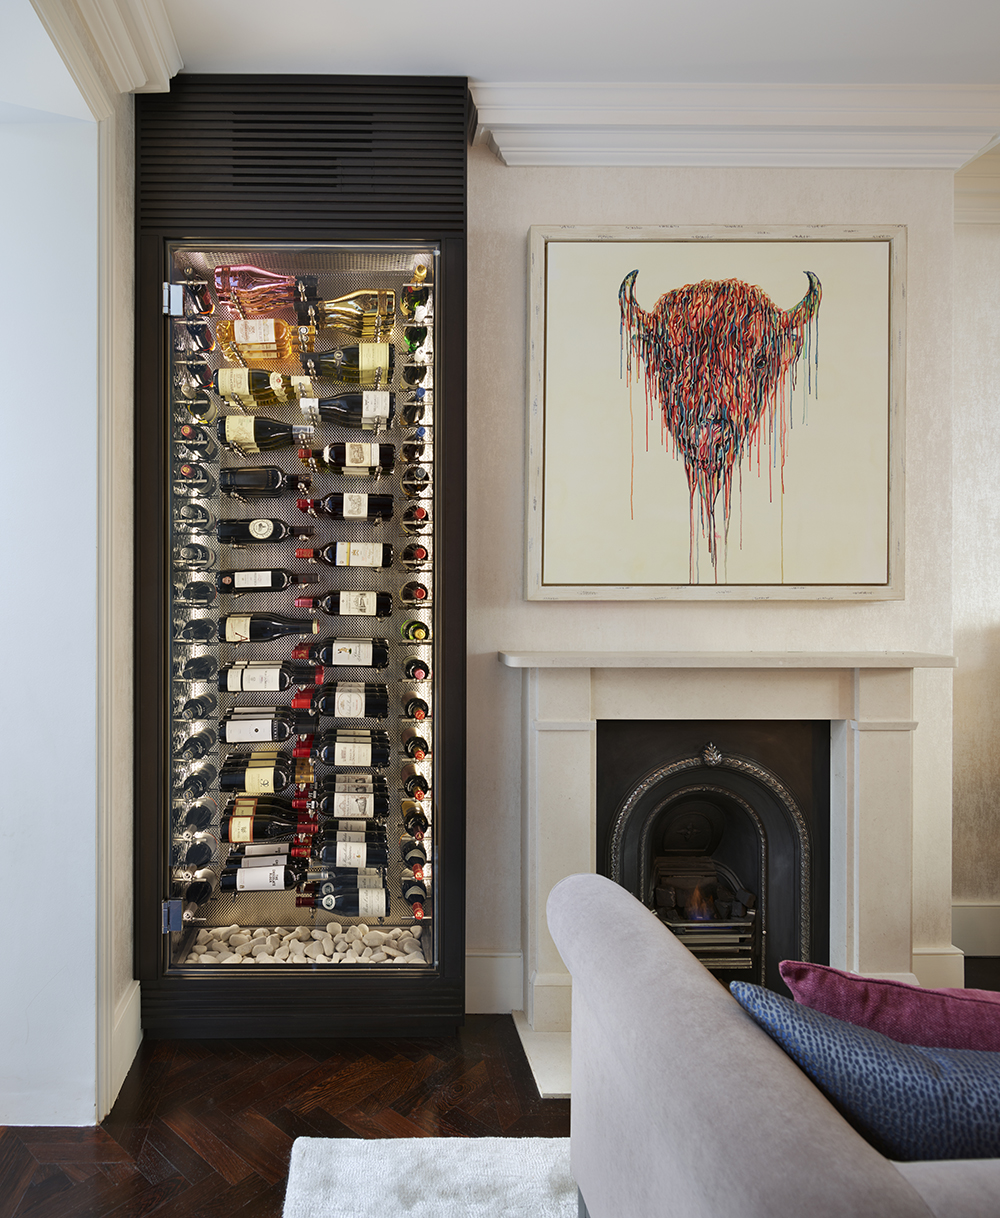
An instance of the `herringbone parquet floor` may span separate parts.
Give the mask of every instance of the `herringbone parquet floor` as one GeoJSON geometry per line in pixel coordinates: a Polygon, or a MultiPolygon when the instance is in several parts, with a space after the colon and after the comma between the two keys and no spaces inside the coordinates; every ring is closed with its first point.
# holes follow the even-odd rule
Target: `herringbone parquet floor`
{"type": "Polygon", "coordinates": [[[145,1041],[112,1112],[100,1127],[11,1127],[0,1129],[0,1218],[280,1218],[291,1145],[296,1136],[364,1138],[515,1136],[569,1136],[569,1100],[540,1100],[510,1016],[471,1016],[453,1037],[394,1040],[145,1041]]]}

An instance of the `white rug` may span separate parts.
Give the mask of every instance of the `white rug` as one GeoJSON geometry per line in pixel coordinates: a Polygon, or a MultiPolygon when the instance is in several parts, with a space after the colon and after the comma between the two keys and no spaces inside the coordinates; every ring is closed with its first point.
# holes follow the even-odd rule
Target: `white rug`
{"type": "Polygon", "coordinates": [[[297,1138],[293,1144],[283,1218],[425,1218],[577,1218],[577,1190],[569,1170],[569,1139],[531,1138],[429,1138],[376,1140],[297,1138]]]}

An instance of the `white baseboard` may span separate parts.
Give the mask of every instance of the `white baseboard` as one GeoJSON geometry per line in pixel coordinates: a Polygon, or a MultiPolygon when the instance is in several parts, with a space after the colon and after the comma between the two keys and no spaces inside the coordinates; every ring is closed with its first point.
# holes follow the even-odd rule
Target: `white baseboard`
{"type": "Polygon", "coordinates": [[[523,974],[521,953],[481,952],[469,952],[466,956],[466,1011],[471,1014],[509,1013],[523,1007],[523,974]]]}
{"type": "MultiPolygon", "coordinates": [[[[141,1025],[140,983],[134,979],[115,1007],[111,1049],[111,1074],[109,1095],[105,1101],[109,1112],[117,1096],[139,1048],[143,1035],[141,1025]]],[[[99,1115],[99,1120],[103,1120],[107,1113],[99,1115]]]]}
{"type": "Polygon", "coordinates": [[[922,987],[929,988],[964,988],[964,964],[965,954],[958,947],[953,947],[949,950],[925,951],[914,951],[912,957],[912,969],[922,987]]]}
{"type": "Polygon", "coordinates": [[[954,944],[969,956],[1000,956],[1000,903],[955,903],[952,907],[952,937],[954,944]]]}

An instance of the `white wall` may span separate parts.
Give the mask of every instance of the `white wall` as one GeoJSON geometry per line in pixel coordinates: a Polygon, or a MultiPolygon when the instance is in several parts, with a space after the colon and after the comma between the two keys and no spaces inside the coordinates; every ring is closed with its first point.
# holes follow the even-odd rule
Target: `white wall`
{"type": "Polygon", "coordinates": [[[96,517],[97,385],[97,126],[90,121],[0,123],[0,157],[7,186],[0,195],[0,238],[5,304],[0,337],[0,362],[8,380],[0,401],[7,444],[0,488],[3,520],[5,591],[0,608],[5,678],[0,687],[8,768],[0,835],[6,865],[3,898],[7,928],[4,993],[0,1008],[0,1122],[10,1124],[84,1125],[95,1120],[96,517]]]}
{"type": "MultiPolygon", "coordinates": [[[[840,650],[951,651],[951,335],[953,175],[948,171],[874,170],[506,168],[483,147],[469,154],[470,271],[469,621],[468,940],[470,952],[510,952],[519,947],[520,735],[520,674],[497,663],[497,649],[840,650]],[[908,228],[906,598],[902,602],[862,603],[527,603],[522,597],[527,229],[532,224],[788,224],[904,223],[908,228]]],[[[919,771],[935,780],[918,785],[914,871],[922,886],[915,948],[932,953],[950,947],[950,676],[918,674],[917,700],[922,719],[914,741],[919,771]]]]}

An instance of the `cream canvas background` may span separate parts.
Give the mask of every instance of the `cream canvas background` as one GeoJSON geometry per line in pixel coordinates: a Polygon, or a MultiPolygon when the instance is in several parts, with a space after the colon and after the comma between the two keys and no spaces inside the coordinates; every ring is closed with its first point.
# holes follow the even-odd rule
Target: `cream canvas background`
{"type": "MultiPolygon", "coordinates": [[[[765,441],[761,449],[735,469],[728,546],[720,547],[718,583],[761,585],[885,584],[888,538],[889,243],[885,241],[711,241],[676,242],[554,241],[547,242],[545,380],[543,585],[668,585],[689,583],[689,496],[683,462],[664,445],[658,402],[648,411],[642,379],[633,375],[631,395],[622,371],[618,290],[625,275],[638,267],[635,292],[642,309],[651,310],[664,292],[699,280],[737,278],[762,287],[779,309],[792,309],[808,291],[807,269],[818,275],[824,292],[818,318],[819,374],[807,397],[804,359],[799,362],[781,495],[780,453],[765,441]],[[634,458],[633,514],[630,510],[630,478],[634,458]]],[[[716,577],[698,529],[694,582],[713,584],[716,577]]],[[[716,509],[716,528],[724,529],[721,495],[716,509]]]]}

